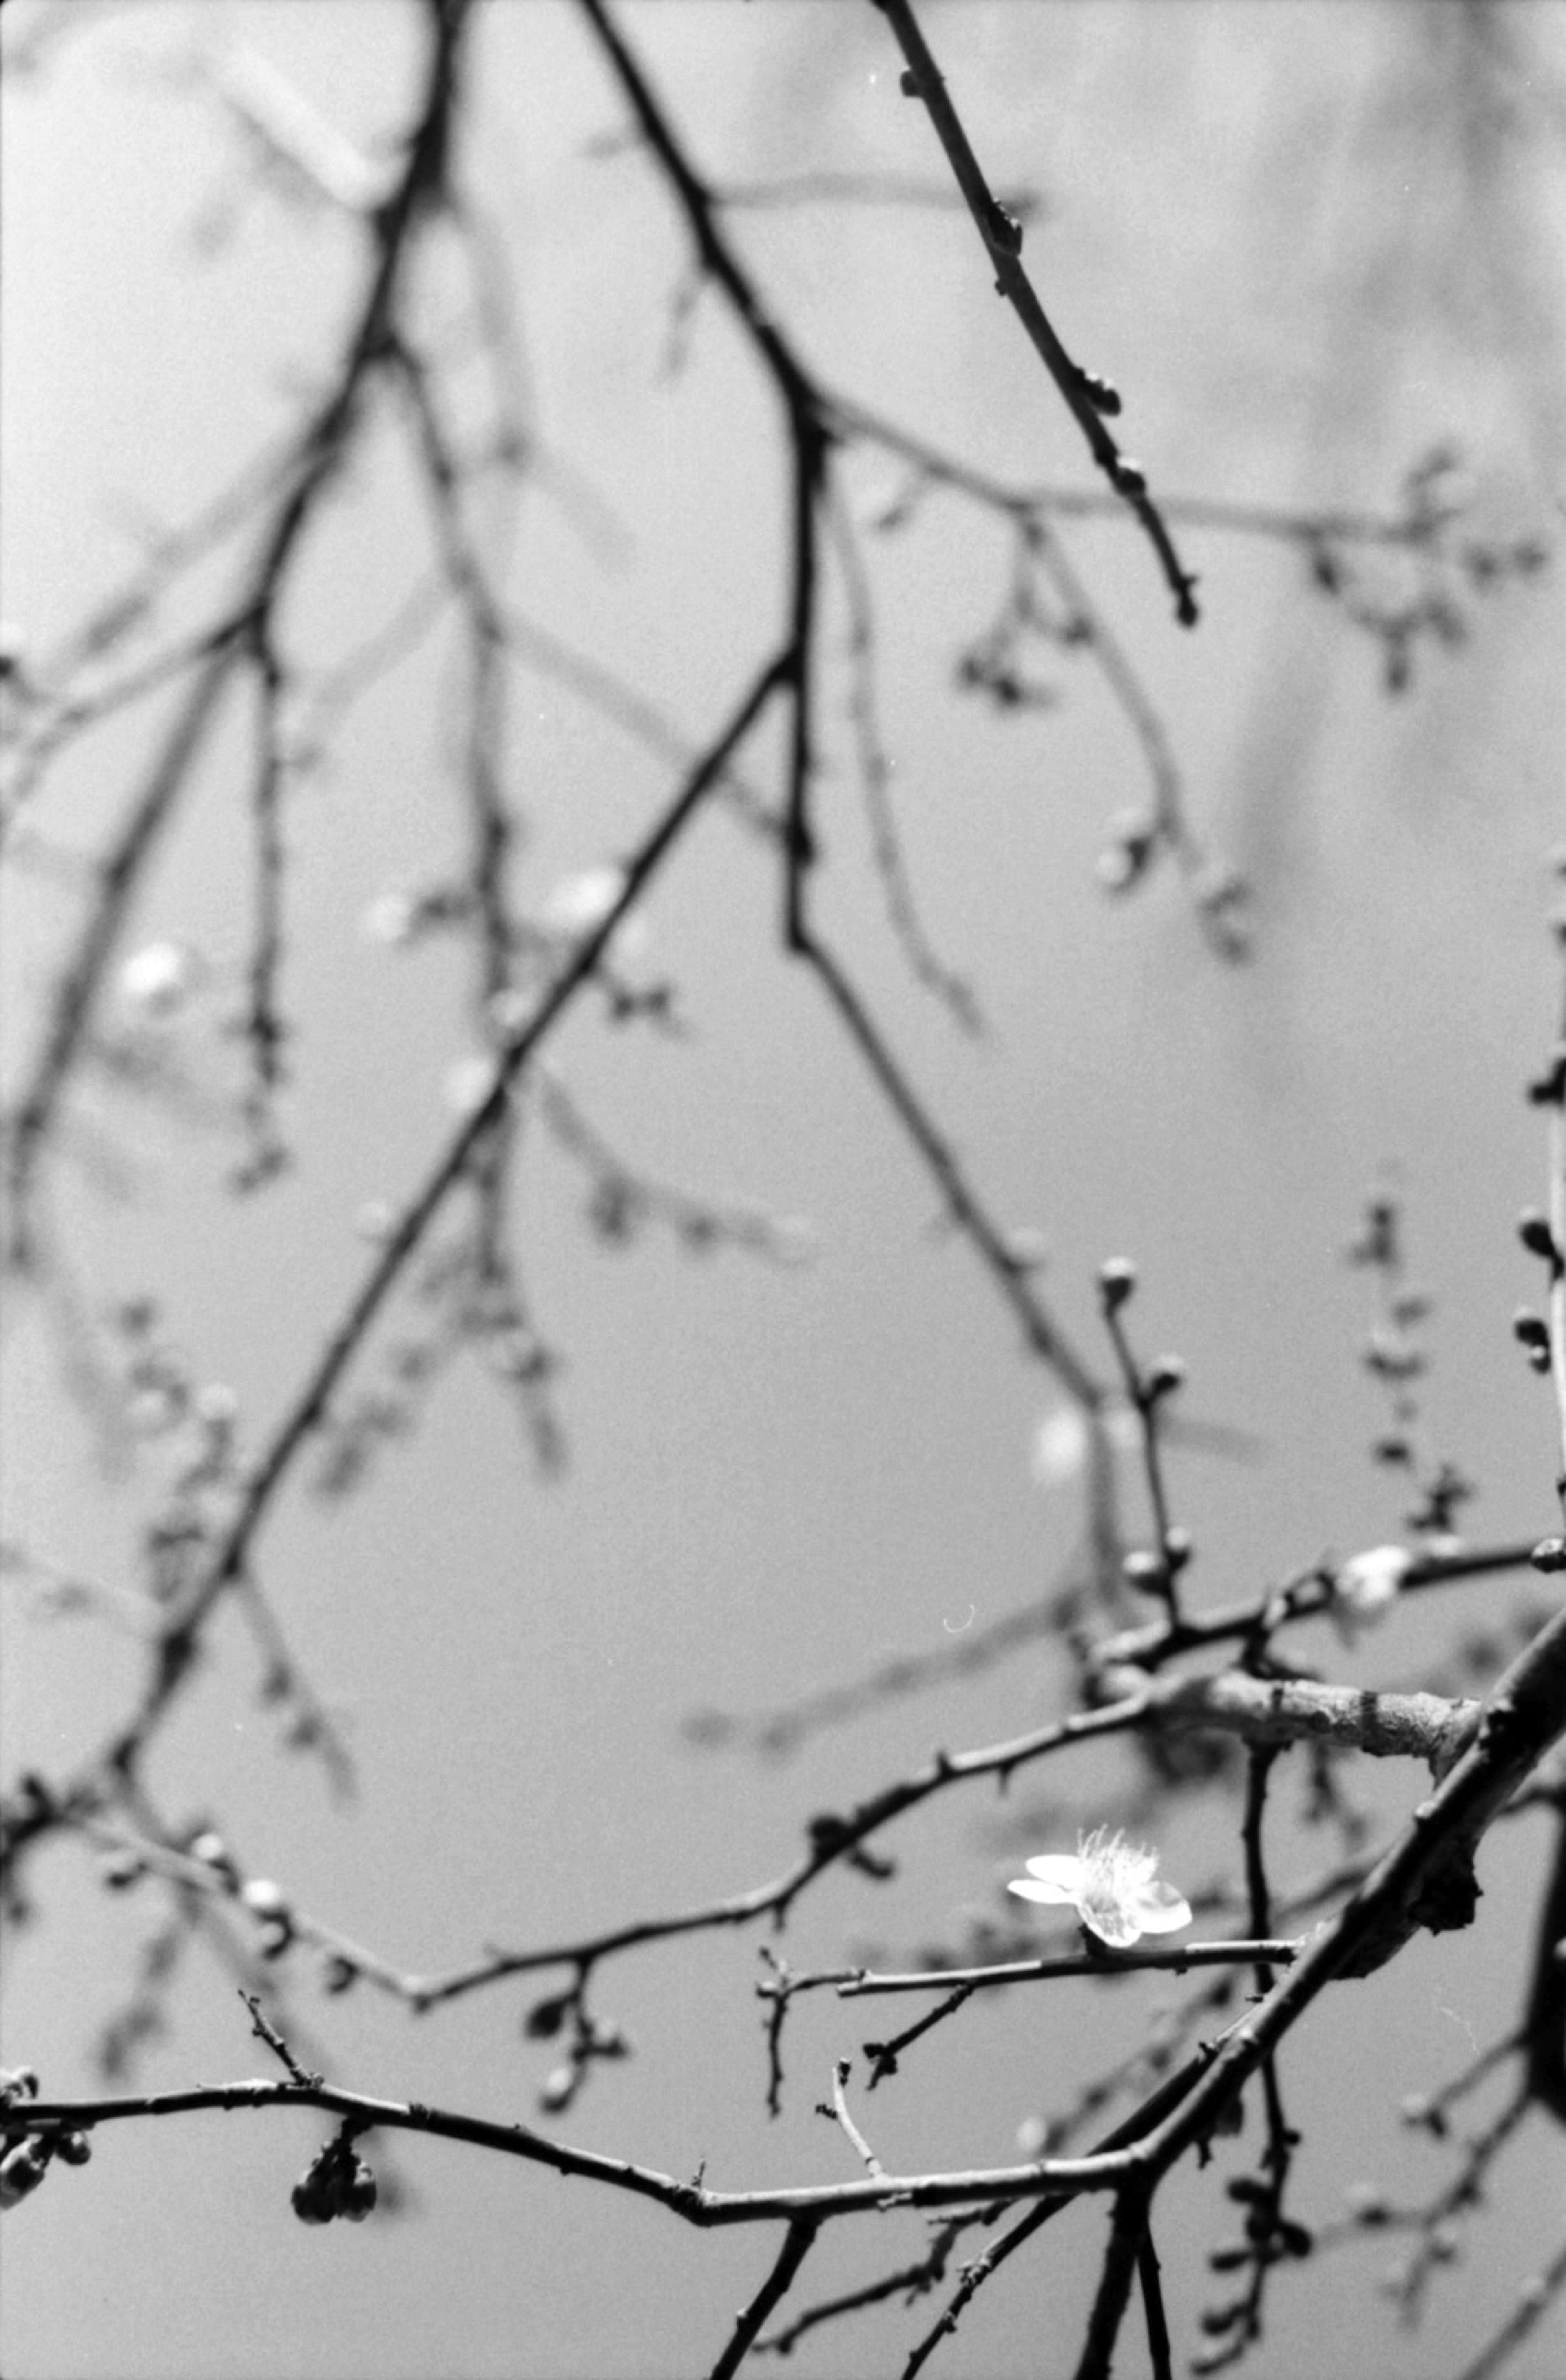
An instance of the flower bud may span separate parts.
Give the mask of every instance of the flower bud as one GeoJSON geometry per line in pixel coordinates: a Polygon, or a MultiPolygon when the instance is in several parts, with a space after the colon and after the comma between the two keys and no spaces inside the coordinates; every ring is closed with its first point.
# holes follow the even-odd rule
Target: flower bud
{"type": "Polygon", "coordinates": [[[8,2210],[18,2204],[40,2185],[47,2171],[51,2156],[50,2144],[40,2136],[32,2136],[14,2146],[0,2160],[0,2210],[8,2210]]]}
{"type": "Polygon", "coordinates": [[[576,2093],[577,2078],[576,2070],[568,2064],[562,2064],[551,2071],[538,2095],[538,2104],[544,2113],[559,2113],[568,2107],[576,2093]]]}
{"type": "Polygon", "coordinates": [[[1164,1555],[1150,1549],[1135,1549],[1123,1559],[1122,1571],[1127,1584],[1139,1592],[1148,1594],[1162,1594],[1168,1585],[1169,1567],[1164,1555]]]}
{"type": "Polygon", "coordinates": [[[1524,1210],[1518,1220],[1518,1233],[1523,1245],[1531,1253],[1549,1262],[1559,1262],[1559,1254],[1548,1220],[1543,1213],[1534,1208],[1524,1210]]]}
{"type": "Polygon", "coordinates": [[[1099,1281],[1101,1306],[1106,1317],[1114,1315],[1128,1302],[1135,1290],[1137,1279],[1135,1267],[1128,1258],[1117,1257],[1107,1260],[1099,1269],[1099,1281]]]}

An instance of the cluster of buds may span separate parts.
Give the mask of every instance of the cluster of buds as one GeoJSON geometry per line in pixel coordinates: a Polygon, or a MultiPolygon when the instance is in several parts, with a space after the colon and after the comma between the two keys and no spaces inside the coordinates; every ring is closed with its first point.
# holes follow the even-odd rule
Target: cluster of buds
{"type": "Polygon", "coordinates": [[[358,2154],[350,2137],[339,2135],[319,2152],[291,2191],[291,2204],[298,2220],[311,2226],[326,2224],[340,2216],[356,2223],[364,2221],[377,2204],[378,2187],[373,2170],[358,2154]]]}
{"type": "MultiPolygon", "coordinates": [[[[1518,1232],[1524,1249],[1545,1263],[1551,1290],[1559,1282],[1564,1263],[1548,1219],[1536,1209],[1526,1209],[1519,1219],[1518,1232]]],[[[1533,1369],[1544,1375],[1551,1366],[1551,1345],[1548,1326],[1536,1311],[1523,1307],[1513,1318],[1513,1333],[1533,1369]]]]}
{"type": "Polygon", "coordinates": [[[552,2039],[570,2028],[564,2059],[550,2071],[538,2094],[538,2106],[544,2114],[561,2114],[573,2105],[594,2062],[620,2060],[632,2055],[634,2044],[618,2024],[599,2022],[586,2008],[583,1998],[585,1976],[569,1989],[539,2001],[527,2012],[522,2028],[527,2038],[536,2040],[552,2039]]]}
{"type": "Polygon", "coordinates": [[[1303,541],[1312,585],[1340,606],[1349,620],[1381,645],[1384,690],[1394,696],[1406,692],[1413,683],[1414,655],[1421,647],[1460,648],[1468,638],[1471,624],[1465,598],[1491,595],[1510,582],[1530,579],[1545,569],[1550,558],[1548,545],[1535,534],[1453,538],[1452,528],[1473,502],[1457,448],[1442,443],[1415,462],[1403,478],[1401,544],[1416,559],[1421,581],[1410,596],[1402,598],[1376,588],[1347,548],[1325,525],[1312,529],[1303,541]]]}

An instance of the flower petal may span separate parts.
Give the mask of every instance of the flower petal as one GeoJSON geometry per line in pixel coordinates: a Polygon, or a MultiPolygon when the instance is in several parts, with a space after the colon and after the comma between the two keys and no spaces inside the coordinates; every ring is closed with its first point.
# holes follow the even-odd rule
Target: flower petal
{"type": "Polygon", "coordinates": [[[1079,1906],[1079,1912],[1083,1925],[1106,1944],[1115,1949],[1128,1949],[1135,1942],[1142,1929],[1125,1908],[1113,1897],[1104,1896],[1079,1906]]]}
{"type": "Polygon", "coordinates": [[[1074,1905],[1074,1896],[1055,1885],[1021,1879],[1008,1881],[1007,1889],[1016,1896],[1038,1902],[1053,1905],[1074,1905]]]}
{"type": "Polygon", "coordinates": [[[1174,1888],[1164,1882],[1156,1880],[1143,1886],[1131,1901],[1129,1913],[1134,1917],[1138,1932],[1151,1934],[1177,1930],[1192,1922],[1192,1912],[1189,1903],[1174,1888]]]}
{"type": "Polygon", "coordinates": [[[1083,1889],[1086,1880],[1086,1863],[1080,1856],[1061,1854],[1057,1855],[1042,1855],[1028,1859],[1025,1864],[1028,1874],[1038,1880],[1057,1887],[1064,1897],[1073,1899],[1083,1889]]]}

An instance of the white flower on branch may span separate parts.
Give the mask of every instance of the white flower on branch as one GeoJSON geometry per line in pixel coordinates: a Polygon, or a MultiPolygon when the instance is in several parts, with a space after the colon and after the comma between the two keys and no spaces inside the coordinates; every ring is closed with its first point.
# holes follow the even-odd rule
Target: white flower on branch
{"type": "Polygon", "coordinates": [[[1130,1949],[1142,1935],[1175,1931],[1192,1922],[1191,1905],[1174,1888],[1158,1878],[1159,1855],[1151,1850],[1128,1844],[1120,1829],[1111,1834],[1102,1828],[1079,1839],[1078,1855],[1044,1855],[1027,1860],[1028,1877],[1009,1881],[1008,1889],[1019,1897],[1044,1904],[1074,1906],[1083,1925],[1111,1948],[1130,1949]]]}
{"type": "Polygon", "coordinates": [[[1346,1641],[1352,1643],[1359,1630],[1375,1625],[1385,1617],[1414,1560],[1405,1547],[1388,1544],[1361,1552],[1343,1564],[1334,1575],[1331,1613],[1346,1641]]]}

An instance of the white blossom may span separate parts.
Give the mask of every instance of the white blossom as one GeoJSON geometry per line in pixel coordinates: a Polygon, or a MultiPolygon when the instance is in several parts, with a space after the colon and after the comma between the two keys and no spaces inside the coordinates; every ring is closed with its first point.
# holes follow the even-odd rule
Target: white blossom
{"type": "Polygon", "coordinates": [[[1151,1850],[1128,1844],[1119,1829],[1111,1835],[1102,1828],[1079,1839],[1078,1855],[1044,1855],[1027,1860],[1028,1877],[1009,1881],[1008,1889],[1019,1897],[1042,1903],[1074,1907],[1082,1925],[1111,1948],[1130,1948],[1142,1935],[1177,1930],[1192,1922],[1191,1906],[1174,1888],[1157,1878],[1158,1854],[1151,1850]]]}

